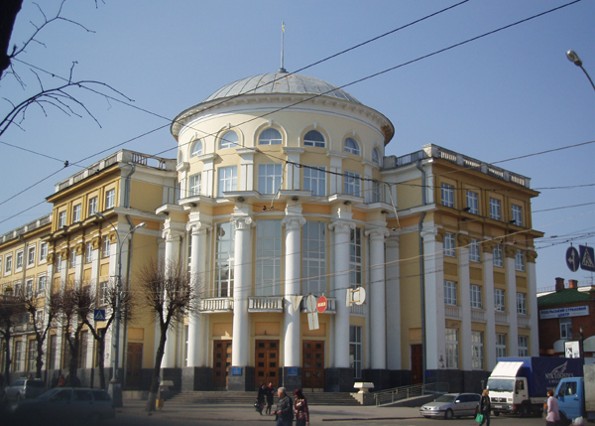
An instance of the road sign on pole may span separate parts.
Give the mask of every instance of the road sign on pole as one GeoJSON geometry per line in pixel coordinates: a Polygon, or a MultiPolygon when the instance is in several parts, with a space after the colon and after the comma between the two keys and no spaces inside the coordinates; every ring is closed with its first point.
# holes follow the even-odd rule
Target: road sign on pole
{"type": "Polygon", "coordinates": [[[595,272],[595,257],[594,248],[587,246],[579,245],[580,259],[580,265],[581,269],[593,272],[595,272]]]}
{"type": "Polygon", "coordinates": [[[106,319],[106,313],[105,309],[95,309],[94,312],[94,321],[105,321],[106,319]]]}

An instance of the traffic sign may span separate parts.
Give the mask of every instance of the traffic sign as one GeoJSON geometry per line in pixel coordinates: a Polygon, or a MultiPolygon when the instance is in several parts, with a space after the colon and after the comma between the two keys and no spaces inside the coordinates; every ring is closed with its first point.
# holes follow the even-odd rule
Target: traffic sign
{"type": "Polygon", "coordinates": [[[106,319],[106,313],[105,309],[95,309],[94,312],[94,321],[105,321],[106,319]]]}
{"type": "Polygon", "coordinates": [[[579,254],[576,248],[572,246],[571,246],[567,249],[566,254],[566,263],[568,267],[572,272],[576,272],[578,269],[580,264],[579,259],[580,259],[579,254]]]}
{"type": "Polygon", "coordinates": [[[327,309],[328,303],[327,298],[323,295],[321,295],[318,299],[316,308],[319,313],[322,313],[326,311],[327,309]]]}
{"type": "Polygon", "coordinates": [[[313,295],[308,295],[306,298],[306,309],[308,313],[311,313],[316,312],[317,305],[317,301],[315,296],[313,295]]]}
{"type": "Polygon", "coordinates": [[[593,272],[595,272],[595,257],[594,248],[587,246],[579,245],[580,257],[580,265],[581,269],[593,272]]]}

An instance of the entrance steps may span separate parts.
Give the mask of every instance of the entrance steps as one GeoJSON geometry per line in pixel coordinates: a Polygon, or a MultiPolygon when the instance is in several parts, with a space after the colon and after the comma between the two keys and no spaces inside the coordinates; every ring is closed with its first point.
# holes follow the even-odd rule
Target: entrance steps
{"type": "MultiPolygon", "coordinates": [[[[225,391],[183,391],[172,396],[166,403],[169,406],[202,404],[200,405],[219,404],[242,405],[252,406],[257,397],[257,392],[225,391]]],[[[303,391],[306,397],[309,405],[334,405],[357,406],[360,404],[347,392],[311,392],[303,391]]],[[[277,399],[275,396],[275,405],[277,399]]],[[[293,398],[293,394],[289,395],[293,398]]]]}

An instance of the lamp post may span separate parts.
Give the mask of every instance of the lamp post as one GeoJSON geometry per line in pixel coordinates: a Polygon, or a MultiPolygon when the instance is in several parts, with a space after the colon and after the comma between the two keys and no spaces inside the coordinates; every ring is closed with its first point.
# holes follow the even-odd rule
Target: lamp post
{"type": "Polygon", "coordinates": [[[574,50],[567,50],[566,55],[569,61],[573,63],[582,70],[585,75],[589,81],[593,89],[594,91],[595,89],[595,85],[593,81],[588,73],[584,67],[582,61],[578,55],[574,50]]]}
{"type": "MultiPolygon", "coordinates": [[[[123,407],[121,381],[119,375],[120,332],[121,324],[121,303],[122,281],[122,249],[124,244],[128,239],[136,230],[145,226],[144,221],[131,228],[125,236],[121,238],[117,228],[111,222],[107,222],[114,231],[118,242],[117,263],[116,289],[115,294],[114,330],[113,349],[114,354],[113,359],[113,367],[112,378],[108,386],[108,392],[112,398],[112,402],[115,407],[123,407]]],[[[106,219],[103,214],[97,212],[97,216],[102,219],[106,219]]]]}

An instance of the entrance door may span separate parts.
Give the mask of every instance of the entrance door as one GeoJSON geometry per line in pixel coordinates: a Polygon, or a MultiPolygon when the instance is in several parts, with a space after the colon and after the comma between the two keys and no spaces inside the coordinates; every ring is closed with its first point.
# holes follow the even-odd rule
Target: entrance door
{"type": "Polygon", "coordinates": [[[302,378],[302,386],[305,388],[324,388],[325,383],[324,370],[324,341],[303,341],[303,355],[302,378]]]}
{"type": "Polygon", "coordinates": [[[278,360],[279,356],[279,340],[257,340],[256,343],[255,358],[256,362],[255,369],[255,386],[259,386],[263,383],[267,383],[271,382],[275,388],[279,385],[278,375],[279,371],[279,364],[278,360]]]}
{"type": "Polygon", "coordinates": [[[143,345],[142,343],[134,343],[128,342],[127,347],[126,379],[126,388],[131,389],[140,389],[142,385],[142,367],[143,345]]]}
{"type": "Polygon", "coordinates": [[[411,383],[414,384],[423,383],[423,352],[421,344],[415,344],[411,346],[411,383]]]}
{"type": "Polygon", "coordinates": [[[231,340],[214,340],[213,354],[214,386],[215,390],[225,390],[227,387],[227,380],[231,364],[232,344],[231,340]]]}

